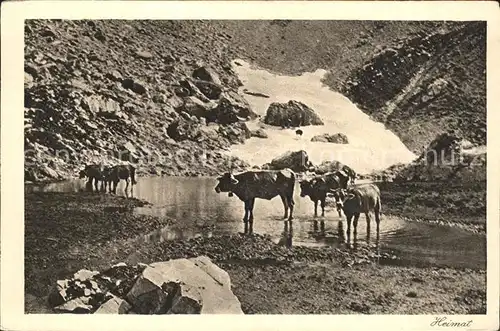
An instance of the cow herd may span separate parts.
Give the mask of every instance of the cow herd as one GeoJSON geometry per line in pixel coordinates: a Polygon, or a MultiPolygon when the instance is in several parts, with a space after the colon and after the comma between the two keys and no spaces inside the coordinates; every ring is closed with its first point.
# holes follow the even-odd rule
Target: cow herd
{"type": "MultiPolygon", "coordinates": [[[[358,221],[361,213],[365,214],[368,230],[370,226],[370,212],[374,213],[378,234],[379,232],[381,206],[380,189],[375,185],[370,183],[364,184],[355,184],[356,173],[350,168],[345,165],[342,169],[300,181],[300,196],[304,198],[308,196],[314,204],[314,217],[318,216],[317,208],[319,202],[322,209],[321,217],[325,215],[326,196],[332,196],[335,200],[336,208],[340,218],[344,212],[347,222],[347,234],[350,238],[351,222],[354,227],[354,236],[356,236],[358,221]]],[[[227,173],[218,178],[218,183],[214,190],[218,193],[227,192],[230,196],[234,194],[244,202],[245,212],[243,220],[246,233],[253,232],[253,211],[256,198],[270,200],[279,195],[283,203],[284,209],[284,219],[290,222],[293,218],[294,201],[293,197],[296,175],[291,169],[282,170],[268,170],[248,171],[235,175],[227,173]]]]}
{"type": "MultiPolygon", "coordinates": [[[[335,199],[335,205],[339,216],[345,215],[347,222],[347,233],[350,237],[351,222],[354,226],[354,235],[356,235],[358,221],[361,213],[365,214],[368,228],[371,220],[370,213],[374,213],[378,234],[379,230],[381,207],[380,190],[375,184],[355,184],[356,173],[350,168],[345,165],[342,169],[299,181],[300,195],[303,199],[308,196],[314,204],[314,217],[318,216],[318,203],[321,207],[321,216],[325,216],[326,197],[330,196],[335,199]]],[[[231,196],[235,195],[243,202],[245,210],[243,220],[246,233],[253,233],[254,207],[256,198],[270,200],[280,195],[284,209],[284,219],[292,222],[294,207],[294,189],[297,176],[290,168],[282,170],[255,170],[243,172],[239,174],[226,173],[217,178],[218,182],[215,188],[216,193],[226,192],[231,196]]],[[[126,181],[125,193],[130,185],[136,185],[136,170],[132,165],[126,164],[109,167],[93,164],[85,167],[79,174],[79,178],[88,178],[87,187],[92,190],[92,184],[97,192],[101,182],[100,191],[116,193],[117,186],[121,179],[126,181]]]]}
{"type": "Polygon", "coordinates": [[[101,184],[100,190],[106,192],[106,190],[116,194],[117,187],[120,180],[125,180],[126,184],[125,191],[127,191],[130,183],[133,185],[137,184],[135,177],[136,169],[131,165],[126,164],[113,166],[106,166],[94,164],[90,165],[86,165],[84,169],[79,172],[79,179],[88,178],[87,184],[87,188],[92,189],[92,185],[94,185],[95,190],[99,192],[99,181],[101,184]]]}

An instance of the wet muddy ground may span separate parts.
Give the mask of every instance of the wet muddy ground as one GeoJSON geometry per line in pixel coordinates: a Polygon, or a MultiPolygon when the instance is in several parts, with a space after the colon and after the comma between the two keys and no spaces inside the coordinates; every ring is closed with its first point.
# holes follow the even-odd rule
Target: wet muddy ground
{"type": "Polygon", "coordinates": [[[133,208],[147,205],[145,201],[106,194],[75,192],[71,193],[41,192],[25,194],[25,290],[27,295],[26,312],[44,312],[43,300],[56,280],[70,275],[81,268],[103,270],[113,263],[124,261],[128,263],[150,262],[188,256],[207,255],[230,273],[234,292],[239,298],[245,313],[335,313],[399,313],[404,314],[431,313],[485,313],[486,273],[483,269],[459,269],[430,266],[401,266],[396,257],[386,254],[378,254],[369,247],[362,247],[355,252],[348,248],[314,247],[276,245],[269,236],[232,234],[160,241],[150,240],[144,235],[163,226],[180,222],[167,217],[133,213],[133,208]]]}

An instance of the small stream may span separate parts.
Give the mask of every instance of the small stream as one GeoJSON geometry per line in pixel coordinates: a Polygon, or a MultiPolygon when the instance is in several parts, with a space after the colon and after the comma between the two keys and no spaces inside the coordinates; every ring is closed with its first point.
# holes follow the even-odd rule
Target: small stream
{"type": "MultiPolygon", "coordinates": [[[[177,239],[187,239],[197,237],[209,237],[221,234],[234,234],[243,230],[243,204],[236,196],[228,197],[227,193],[217,194],[214,189],[216,182],[215,178],[183,177],[148,177],[140,179],[133,192],[134,197],[149,201],[152,205],[134,209],[136,213],[172,218],[176,220],[175,224],[141,236],[137,242],[160,242],[177,239]]],[[[486,236],[470,232],[458,228],[406,221],[395,217],[382,216],[378,242],[373,219],[371,232],[367,234],[364,214],[359,221],[356,241],[358,245],[376,245],[383,252],[395,252],[403,263],[446,266],[463,268],[482,269],[486,267],[486,236]]],[[[310,199],[299,197],[300,189],[297,184],[295,190],[295,201],[294,220],[291,227],[282,220],[283,210],[281,200],[277,197],[270,201],[260,199],[256,200],[254,215],[254,233],[270,234],[277,244],[339,247],[346,244],[346,221],[338,217],[337,211],[328,207],[325,217],[313,218],[313,204],[310,199]]],[[[85,186],[84,180],[73,180],[39,186],[29,186],[26,190],[41,191],[74,192],[82,191],[85,186]]],[[[123,189],[125,185],[122,181],[116,193],[125,195],[123,189]]]]}

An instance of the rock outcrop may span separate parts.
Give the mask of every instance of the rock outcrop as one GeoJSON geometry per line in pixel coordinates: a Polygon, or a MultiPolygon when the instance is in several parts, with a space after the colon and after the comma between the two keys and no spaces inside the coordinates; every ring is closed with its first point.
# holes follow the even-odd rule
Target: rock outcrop
{"type": "Polygon", "coordinates": [[[312,109],[303,103],[291,100],[287,103],[279,103],[275,102],[270,104],[268,108],[264,119],[264,123],[275,126],[295,127],[313,125],[324,125],[323,121],[319,117],[312,109]]]}
{"type": "Polygon", "coordinates": [[[339,144],[347,144],[350,142],[349,141],[346,135],[341,133],[332,134],[328,134],[326,133],[324,134],[315,136],[311,138],[312,143],[313,142],[323,142],[339,144]]]}
{"type": "Polygon", "coordinates": [[[408,165],[400,164],[395,165],[379,173],[371,174],[377,179],[389,181],[445,181],[473,182],[486,180],[486,146],[476,147],[470,142],[459,135],[451,133],[443,133],[435,138],[424,151],[415,161],[408,165]]]}
{"type": "Polygon", "coordinates": [[[251,132],[252,137],[263,138],[268,138],[268,134],[262,129],[258,129],[251,132]]]}
{"type": "Polygon", "coordinates": [[[438,135],[449,130],[454,130],[476,145],[486,145],[486,81],[485,76],[486,54],[486,26],[484,22],[457,23],[453,29],[439,29],[430,34],[419,33],[410,38],[400,40],[391,47],[380,47],[378,53],[362,67],[352,72],[341,91],[367,113],[396,133],[410,150],[418,154],[438,135]]]}
{"type": "Polygon", "coordinates": [[[231,292],[231,283],[229,275],[215,264],[206,256],[200,256],[195,258],[170,260],[165,262],[158,262],[147,265],[143,264],[132,266],[120,263],[101,273],[95,271],[81,270],[70,279],[57,281],[56,287],[49,297],[49,304],[55,312],[62,313],[130,314],[242,314],[241,306],[237,297],[231,292]]]}

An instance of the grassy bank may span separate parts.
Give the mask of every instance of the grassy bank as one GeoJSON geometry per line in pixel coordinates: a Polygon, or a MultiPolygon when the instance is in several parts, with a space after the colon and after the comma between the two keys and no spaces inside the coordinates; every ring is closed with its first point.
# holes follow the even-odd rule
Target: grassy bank
{"type": "Polygon", "coordinates": [[[400,183],[392,182],[377,183],[381,191],[381,197],[383,205],[383,213],[401,217],[416,221],[422,221],[447,225],[458,226],[468,230],[481,232],[485,232],[486,228],[486,182],[477,182],[466,184],[462,183],[456,184],[445,182],[436,182],[432,183],[424,182],[404,182],[400,183]]]}
{"type": "Polygon", "coordinates": [[[331,313],[338,314],[361,313],[485,313],[485,271],[429,267],[424,268],[392,266],[384,264],[388,256],[376,254],[368,248],[361,248],[355,252],[347,249],[294,247],[289,248],[273,244],[269,237],[259,235],[245,236],[238,234],[206,238],[160,242],[140,239],[147,233],[175,221],[167,219],[134,214],[133,207],[145,205],[143,201],[109,195],[85,193],[26,193],[25,289],[28,296],[26,312],[44,312],[43,297],[47,295],[57,279],[62,279],[82,268],[103,270],[111,264],[123,261],[130,264],[149,262],[201,255],[206,255],[230,273],[234,292],[240,299],[244,312],[248,314],[257,313],[331,313]]]}

